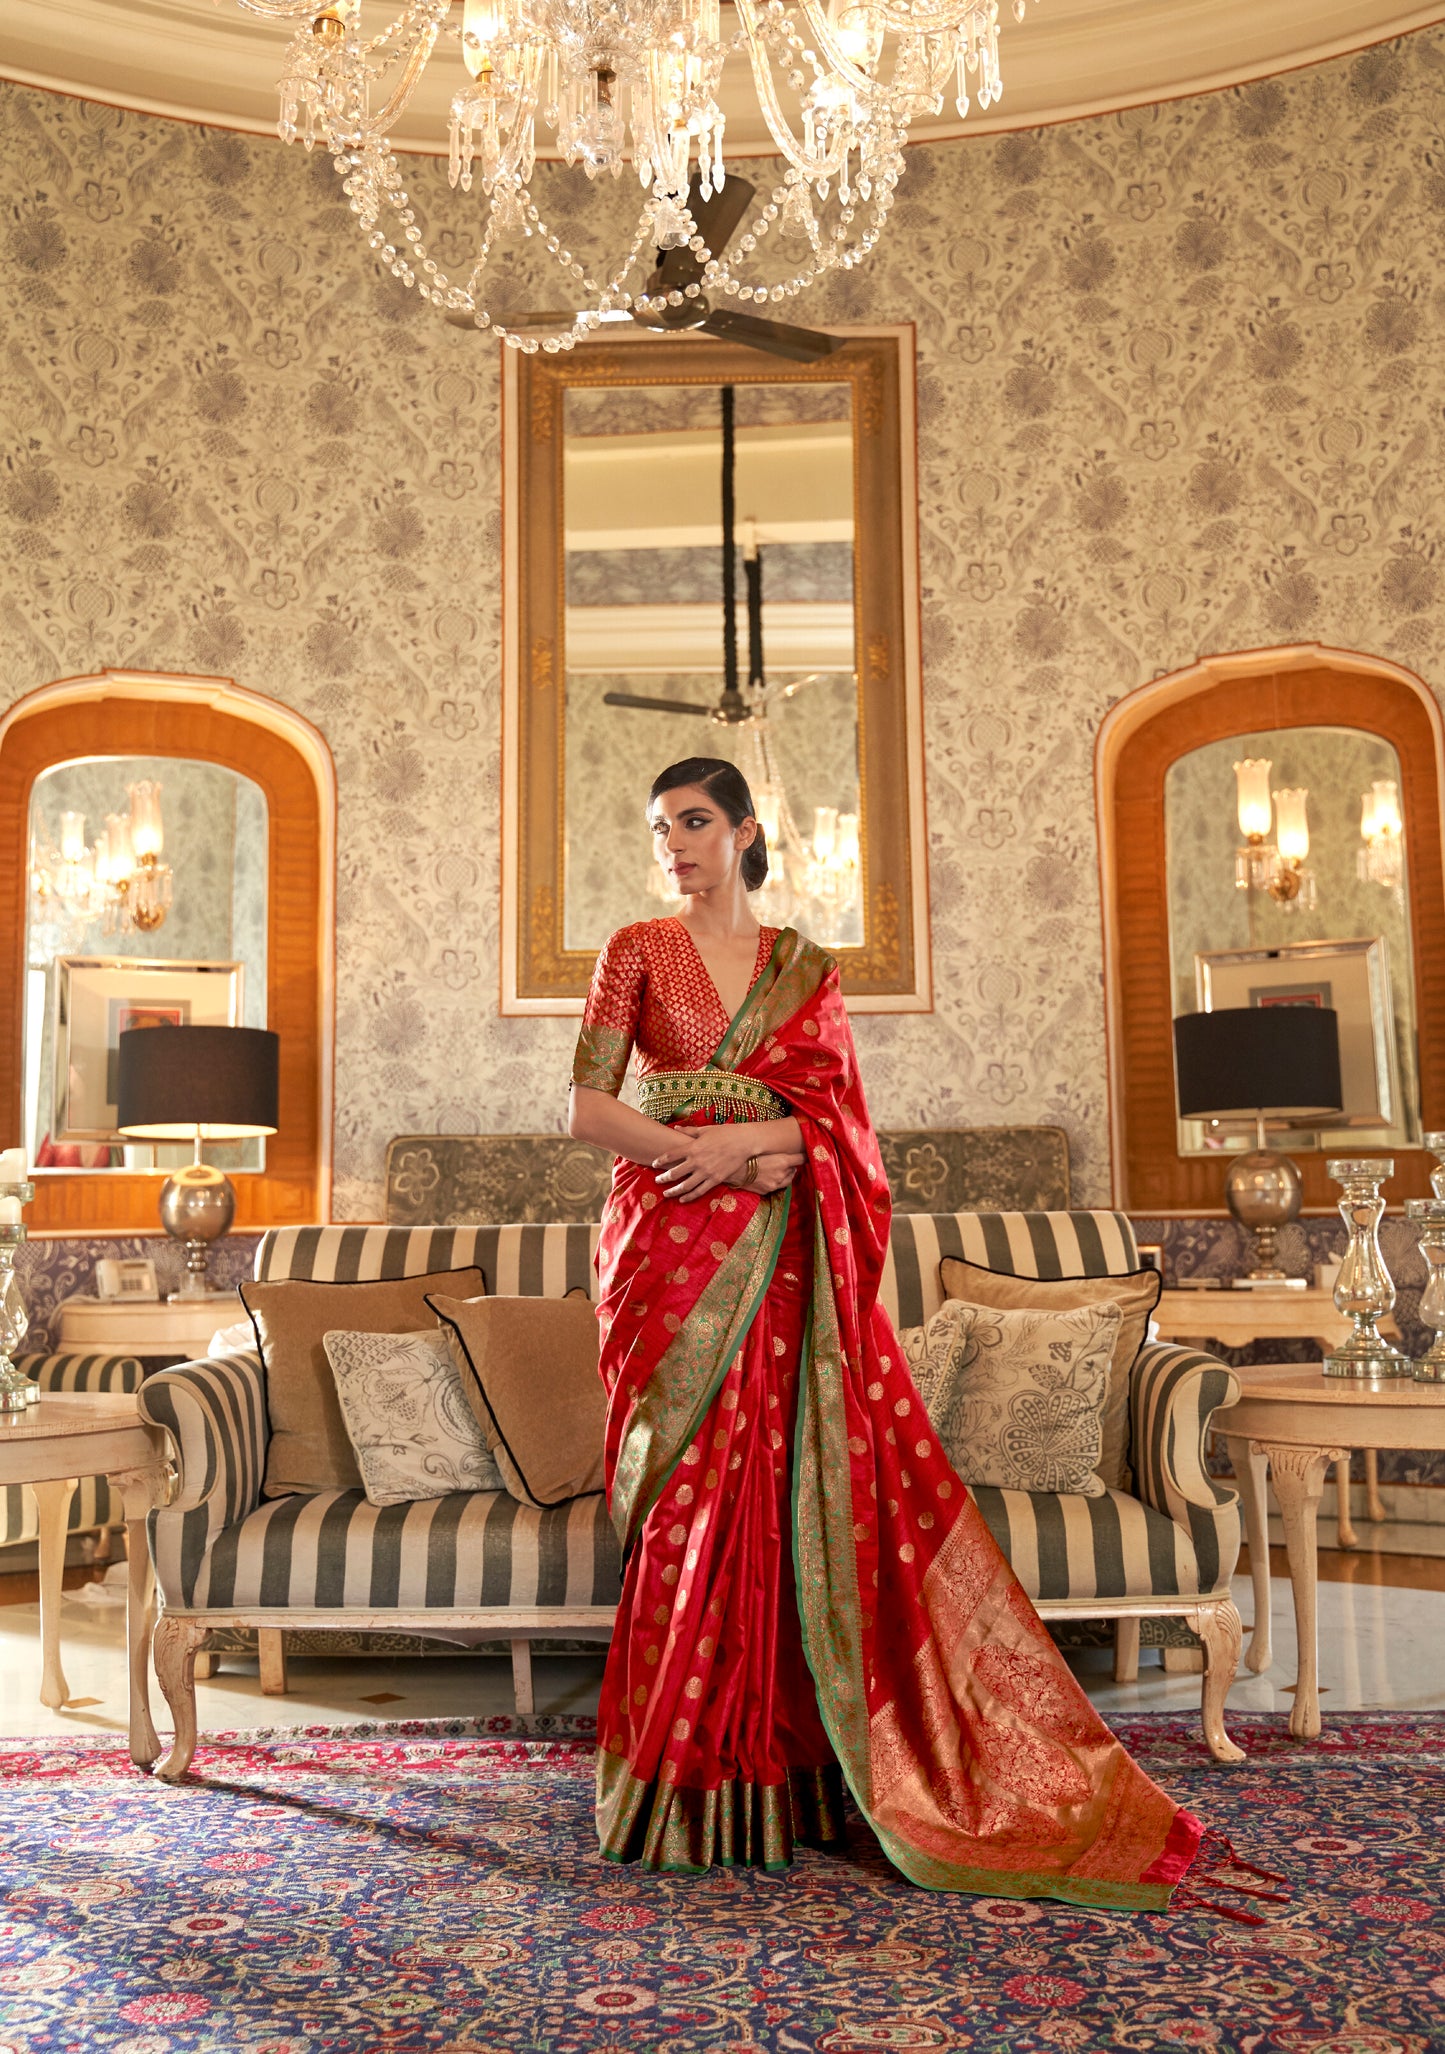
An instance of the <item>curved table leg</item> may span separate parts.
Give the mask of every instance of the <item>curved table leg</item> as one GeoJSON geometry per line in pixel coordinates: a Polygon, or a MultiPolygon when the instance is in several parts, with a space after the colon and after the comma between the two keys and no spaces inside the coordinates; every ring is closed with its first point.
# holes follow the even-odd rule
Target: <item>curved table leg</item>
{"type": "Polygon", "coordinates": [[[69,1510],[79,1479],[72,1478],[30,1483],[38,1507],[38,1557],[42,1677],[39,1701],[49,1710],[60,1710],[70,1697],[60,1658],[60,1613],[69,1510]]]}
{"type": "Polygon", "coordinates": [[[162,1750],[151,1719],[149,1696],[149,1666],[154,1617],[154,1577],[148,1548],[147,1513],[164,1499],[164,1473],[159,1469],[113,1474],[108,1480],[121,1497],[126,1525],[128,1558],[127,1627],[129,1681],[129,1752],[137,1767],[150,1767],[162,1750]]]}
{"type": "Polygon", "coordinates": [[[1387,1514],[1380,1496],[1377,1450],[1365,1450],[1365,1515],[1368,1521],[1376,1524],[1386,1522],[1387,1514]]]}
{"type": "Polygon", "coordinates": [[[1348,1450],[1271,1443],[1252,1443],[1255,1450],[1267,1458],[1282,1516],[1293,1594],[1298,1644],[1298,1672],[1289,1729],[1295,1739],[1312,1739],[1319,1735],[1321,1723],[1318,1699],[1317,1592],[1317,1514],[1328,1466],[1348,1459],[1348,1450]]]}
{"type": "Polygon", "coordinates": [[[1265,1482],[1267,1469],[1267,1459],[1245,1439],[1225,1435],[1241,1503],[1250,1558],[1254,1619],[1245,1665],[1253,1673],[1264,1673],[1271,1665],[1271,1579],[1265,1482]]]}
{"type": "Polygon", "coordinates": [[[1351,1520],[1350,1501],[1350,1480],[1351,1454],[1347,1451],[1335,1467],[1337,1502],[1337,1545],[1342,1549],[1354,1549],[1358,1547],[1358,1537],[1351,1520]]]}

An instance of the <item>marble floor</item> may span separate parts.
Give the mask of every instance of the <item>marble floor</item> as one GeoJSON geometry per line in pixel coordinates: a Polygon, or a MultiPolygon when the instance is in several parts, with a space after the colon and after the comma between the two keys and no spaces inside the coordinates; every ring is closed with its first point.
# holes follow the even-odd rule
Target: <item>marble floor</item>
{"type": "MultiPolygon", "coordinates": [[[[1333,1530],[1321,1521],[1320,1648],[1323,1710],[1445,1708],[1445,1526],[1365,1530],[1360,1548],[1348,1554],[1332,1550],[1333,1530]]],[[[503,1659],[442,1656],[412,1659],[291,1657],[286,1697],[262,1697],[254,1662],[230,1657],[217,1675],[197,1687],[202,1731],[248,1731],[292,1724],[454,1716],[475,1717],[512,1710],[510,1665],[503,1659]]],[[[70,1698],[63,1710],[49,1713],[39,1703],[38,1609],[33,1577],[0,1577],[0,1735],[124,1734],[126,1713],[123,1603],[81,1595],[103,1571],[68,1570],[61,1649],[70,1698]]],[[[1072,1657],[1083,1685],[1104,1712],[1186,1709],[1199,1704],[1199,1677],[1165,1674],[1147,1649],[1136,1684],[1114,1685],[1107,1651],[1072,1657]]],[[[1227,1703],[1240,1711],[1287,1711],[1295,1672],[1295,1625],[1282,1554],[1273,1549],[1273,1667],[1257,1678],[1242,1668],[1227,1703]]],[[[534,1665],[538,1711],[587,1714],[595,1709],[602,1657],[538,1655],[534,1665]]],[[[1248,1627],[1254,1606],[1247,1574],[1235,1582],[1236,1600],[1248,1627]]],[[[152,1690],[157,1723],[165,1728],[164,1703],[152,1690]]]]}

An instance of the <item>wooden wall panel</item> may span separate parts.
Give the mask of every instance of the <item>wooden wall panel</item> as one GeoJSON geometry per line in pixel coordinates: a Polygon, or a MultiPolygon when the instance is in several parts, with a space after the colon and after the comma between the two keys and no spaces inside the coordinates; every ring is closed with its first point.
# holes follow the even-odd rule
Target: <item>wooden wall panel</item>
{"type": "MultiPolygon", "coordinates": [[[[15,720],[0,743],[0,851],[10,851],[0,887],[0,1097],[6,1146],[21,1136],[22,1053],[30,795],[37,776],[56,763],[83,756],[150,756],[201,759],[240,772],[263,788],[269,809],[268,886],[268,1025],[280,1036],[280,1122],[277,1134],[268,1140],[266,1173],[236,1176],[237,1228],[316,1221],[320,1216],[324,962],[330,938],[321,932],[322,846],[320,802],[312,770],[298,748],[267,728],[204,704],[104,695],[91,701],[47,707],[15,720]]],[[[159,1180],[156,1176],[51,1172],[39,1177],[27,1221],[32,1231],[156,1232],[159,1180]]]]}
{"type": "MultiPolygon", "coordinates": [[[[1409,881],[1423,1128],[1445,1127],[1445,864],[1435,730],[1425,706],[1404,679],[1324,665],[1224,679],[1184,700],[1164,705],[1119,745],[1110,822],[1116,865],[1114,917],[1117,1006],[1115,1077],[1121,1100],[1124,1149],[1122,1203],[1135,1213],[1222,1211],[1222,1162],[1178,1154],[1172,1042],[1172,992],[1165,853],[1164,787],[1168,768],[1184,754],[1233,735],[1293,727],[1325,725],[1359,729],[1390,741],[1400,760],[1409,881]]],[[[1420,1151],[1399,1151],[1387,1196],[1392,1204],[1427,1191],[1432,1159],[1420,1151]]],[[[1299,1155],[1306,1208],[1329,1208],[1339,1197],[1318,1153],[1299,1155]]]]}

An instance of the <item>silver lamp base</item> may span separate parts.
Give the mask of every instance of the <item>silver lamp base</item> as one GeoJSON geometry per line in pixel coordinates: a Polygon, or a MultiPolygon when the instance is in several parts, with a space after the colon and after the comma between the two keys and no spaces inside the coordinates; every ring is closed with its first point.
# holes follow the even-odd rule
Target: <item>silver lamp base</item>
{"type": "Polygon", "coordinates": [[[185,1244],[186,1268],[180,1288],[169,1295],[172,1302],[183,1302],[209,1296],[207,1267],[210,1245],[228,1231],[235,1215],[235,1191],[224,1171],[197,1161],[172,1174],[163,1186],[159,1204],[160,1219],[168,1234],[185,1244]]]}
{"type": "Polygon", "coordinates": [[[1300,1172],[1290,1157],[1261,1147],[1232,1158],[1226,1178],[1226,1200],[1233,1219],[1255,1233],[1256,1265],[1248,1274],[1252,1282],[1284,1282],[1287,1274],[1278,1266],[1278,1231],[1299,1216],[1302,1193],[1300,1172]]]}

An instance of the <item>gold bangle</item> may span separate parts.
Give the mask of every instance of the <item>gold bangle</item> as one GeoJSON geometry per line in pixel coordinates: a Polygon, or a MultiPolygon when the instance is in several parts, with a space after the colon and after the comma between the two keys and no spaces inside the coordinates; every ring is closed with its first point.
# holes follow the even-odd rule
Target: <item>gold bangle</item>
{"type": "Polygon", "coordinates": [[[749,1155],[746,1162],[744,1182],[745,1186],[751,1186],[755,1184],[758,1173],[758,1157],[749,1155]]]}

